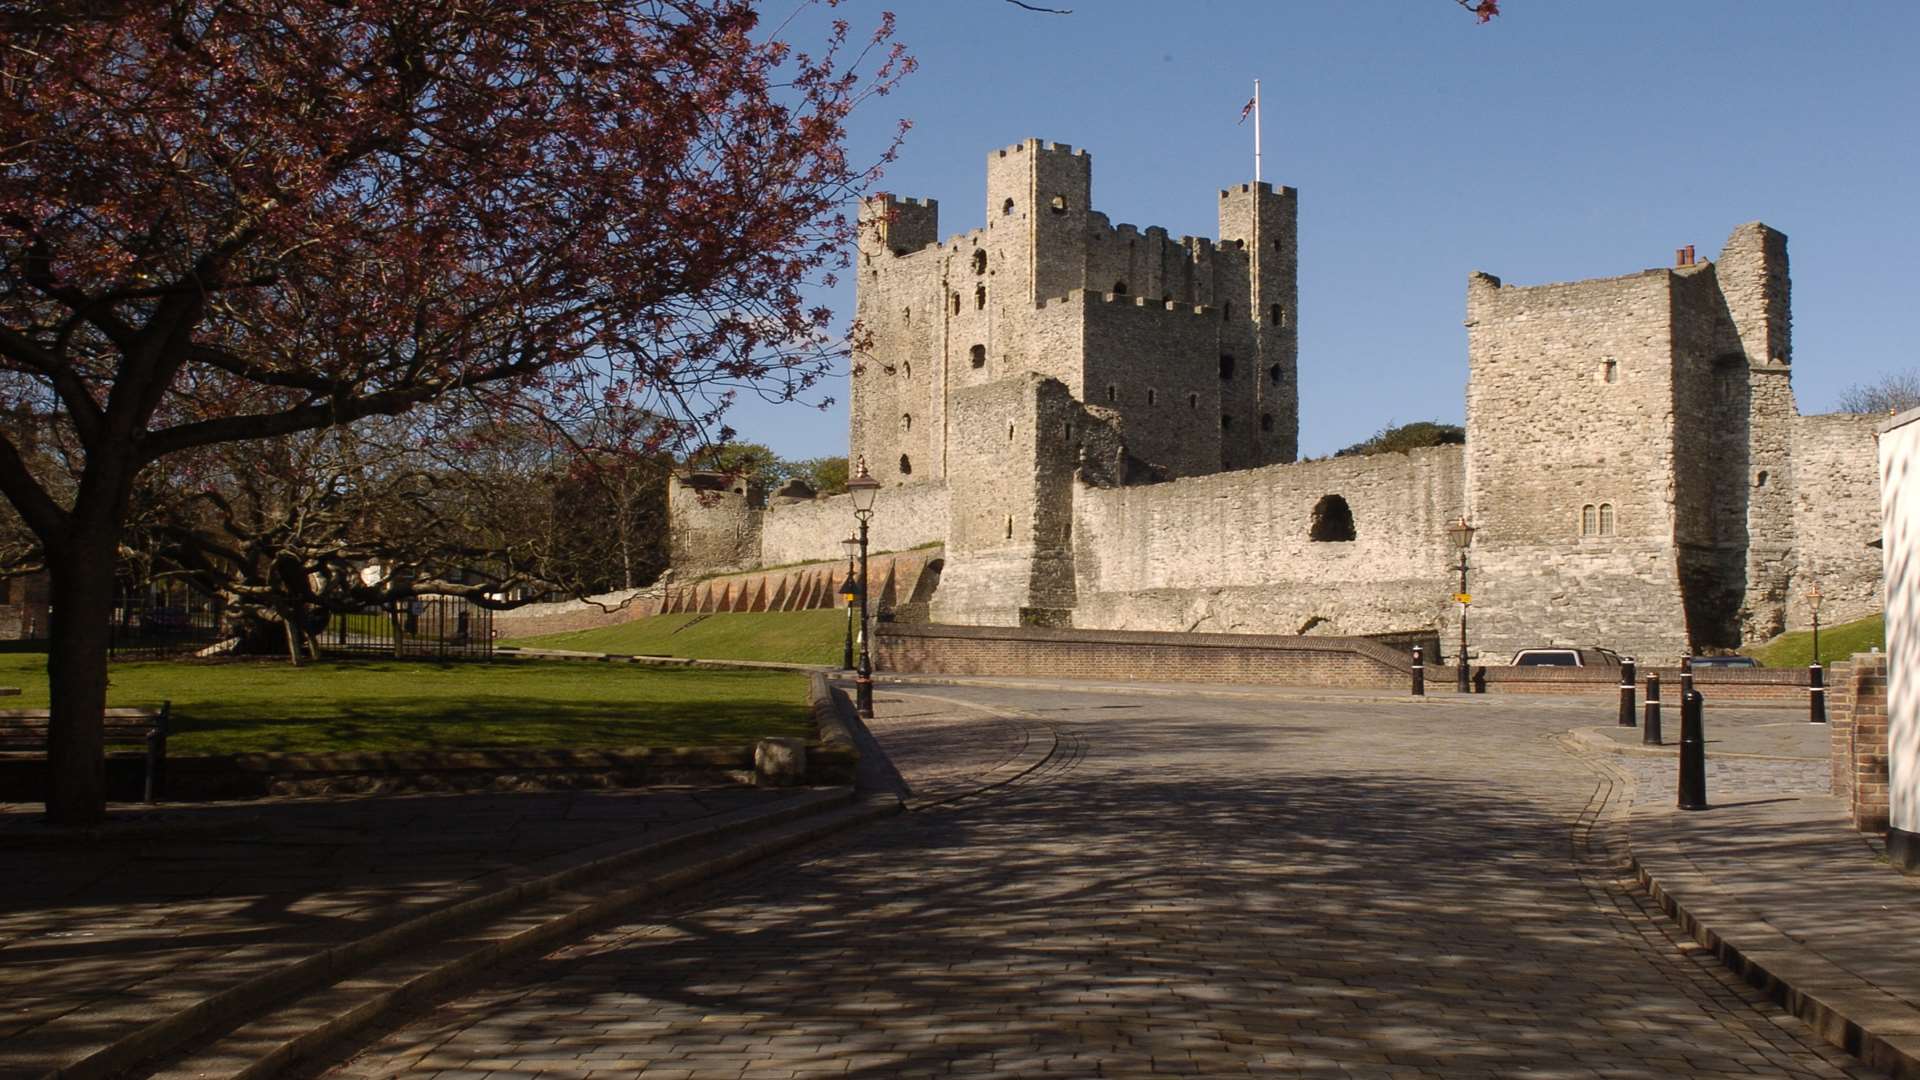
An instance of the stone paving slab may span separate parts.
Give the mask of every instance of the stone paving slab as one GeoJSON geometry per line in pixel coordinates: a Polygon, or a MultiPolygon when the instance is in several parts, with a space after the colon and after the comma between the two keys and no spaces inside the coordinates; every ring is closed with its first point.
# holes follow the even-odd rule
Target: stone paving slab
{"type": "Polygon", "coordinates": [[[489,893],[619,849],[666,839],[708,820],[794,796],[791,792],[728,787],[636,792],[578,791],[277,800],[230,804],[167,804],[145,812],[115,814],[130,828],[65,845],[4,842],[34,833],[38,807],[0,806],[0,878],[9,882],[0,909],[1,1077],[33,1076],[88,1055],[141,1028],[258,974],[401,922],[416,914],[489,893]]]}
{"type": "Polygon", "coordinates": [[[1899,875],[1849,826],[1842,802],[1825,794],[1789,795],[1736,783],[1715,796],[1710,784],[1710,810],[1688,813],[1654,802],[1637,809],[1632,821],[1632,851],[1637,870],[1661,902],[1701,944],[1750,981],[1768,991],[1832,1042],[1851,1048],[1869,1063],[1899,1077],[1920,1077],[1920,880],[1899,875]]]}

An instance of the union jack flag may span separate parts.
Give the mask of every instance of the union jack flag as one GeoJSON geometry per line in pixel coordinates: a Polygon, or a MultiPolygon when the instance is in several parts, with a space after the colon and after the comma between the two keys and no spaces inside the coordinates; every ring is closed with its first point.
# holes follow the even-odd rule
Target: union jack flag
{"type": "Polygon", "coordinates": [[[1236,123],[1244,123],[1247,118],[1252,114],[1255,106],[1255,99],[1250,98],[1241,111],[1238,122],[1236,123]]]}

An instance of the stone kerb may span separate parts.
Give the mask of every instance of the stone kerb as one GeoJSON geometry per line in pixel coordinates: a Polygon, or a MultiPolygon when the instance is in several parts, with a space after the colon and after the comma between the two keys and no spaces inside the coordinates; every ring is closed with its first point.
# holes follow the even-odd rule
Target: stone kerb
{"type": "Polygon", "coordinates": [[[904,673],[1024,676],[1180,682],[1218,682],[1276,685],[1402,689],[1409,685],[1411,664],[1408,654],[1376,642],[1347,638],[938,625],[916,626],[881,625],[875,636],[877,666],[884,671],[904,673]]]}

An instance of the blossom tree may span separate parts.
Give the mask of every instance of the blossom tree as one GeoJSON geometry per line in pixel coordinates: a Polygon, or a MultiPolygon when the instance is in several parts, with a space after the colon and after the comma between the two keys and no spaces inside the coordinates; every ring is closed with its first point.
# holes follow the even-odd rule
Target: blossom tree
{"type": "Polygon", "coordinates": [[[0,431],[0,488],[41,545],[52,584],[49,819],[60,824],[96,821],[105,809],[101,733],[114,562],[142,470],[217,445],[327,429],[456,397],[469,409],[534,407],[554,415],[612,404],[705,422],[743,388],[787,398],[813,385],[837,358],[825,311],[807,307],[801,290],[836,269],[852,227],[841,211],[876,175],[845,156],[842,127],[851,110],[910,70],[886,19],[866,38],[841,23],[810,53],[761,28],[752,0],[178,0],[162,4],[50,0],[0,13],[0,411],[25,419],[0,431]]]}

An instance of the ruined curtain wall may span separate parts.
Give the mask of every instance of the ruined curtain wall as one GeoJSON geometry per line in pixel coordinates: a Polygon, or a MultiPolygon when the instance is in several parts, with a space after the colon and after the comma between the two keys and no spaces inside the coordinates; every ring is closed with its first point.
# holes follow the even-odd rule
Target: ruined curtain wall
{"type": "Polygon", "coordinates": [[[1444,528],[1463,510],[1464,465],[1461,447],[1443,448],[1252,469],[1132,487],[1078,489],[1073,532],[1078,596],[1074,625],[1087,628],[1289,634],[1358,634],[1451,625],[1452,553],[1444,528]],[[1353,541],[1312,541],[1315,507],[1338,496],[1352,513],[1353,541]]]}
{"type": "MultiPolygon", "coordinates": [[[[759,566],[781,566],[795,563],[845,558],[839,542],[858,531],[849,496],[841,495],[806,501],[774,500],[763,513],[759,566]]],[[[944,485],[924,483],[885,486],[876,498],[869,540],[870,552],[901,551],[946,540],[948,492],[944,485]]]]}
{"type": "Polygon", "coordinates": [[[1875,430],[1886,418],[1876,415],[1836,414],[1798,417],[1793,429],[1796,572],[1788,597],[1789,626],[1802,629],[1812,624],[1804,593],[1817,581],[1825,598],[1821,612],[1822,624],[1833,625],[1882,611],[1882,552],[1866,545],[1880,536],[1881,512],[1875,430]]]}

